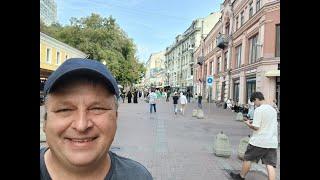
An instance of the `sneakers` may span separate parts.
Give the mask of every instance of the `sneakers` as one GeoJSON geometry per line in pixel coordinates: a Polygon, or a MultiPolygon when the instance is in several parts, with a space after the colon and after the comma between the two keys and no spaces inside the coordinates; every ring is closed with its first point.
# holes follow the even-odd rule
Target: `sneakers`
{"type": "Polygon", "coordinates": [[[230,175],[233,179],[238,180],[245,180],[245,178],[243,178],[239,175],[241,174],[238,174],[231,172],[230,175]]]}

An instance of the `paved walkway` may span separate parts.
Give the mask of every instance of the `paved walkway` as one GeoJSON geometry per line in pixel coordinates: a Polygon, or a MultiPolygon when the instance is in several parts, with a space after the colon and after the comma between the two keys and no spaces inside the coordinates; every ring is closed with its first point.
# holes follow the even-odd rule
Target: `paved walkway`
{"type": "MultiPolygon", "coordinates": [[[[192,116],[192,110],[196,105],[192,103],[188,104],[185,115],[174,115],[173,110],[172,100],[169,102],[160,101],[157,105],[157,113],[149,114],[149,105],[142,101],[137,104],[120,103],[119,110],[118,128],[115,139],[110,149],[120,155],[131,158],[143,164],[151,173],[155,180],[205,180],[220,179],[218,180],[230,179],[229,172],[240,170],[242,161],[237,158],[237,149],[241,138],[251,134],[251,130],[245,126],[244,122],[235,121],[235,113],[210,105],[210,113],[209,115],[208,104],[204,104],[205,119],[197,119],[192,116]],[[216,135],[222,131],[228,136],[233,150],[232,156],[229,158],[216,157],[213,153],[213,143],[216,135]]],[[[267,179],[266,174],[265,166],[259,163],[252,166],[251,170],[245,179],[252,180],[267,179]]],[[[277,179],[280,179],[279,168],[280,170],[280,147],[278,153],[277,179]]]]}

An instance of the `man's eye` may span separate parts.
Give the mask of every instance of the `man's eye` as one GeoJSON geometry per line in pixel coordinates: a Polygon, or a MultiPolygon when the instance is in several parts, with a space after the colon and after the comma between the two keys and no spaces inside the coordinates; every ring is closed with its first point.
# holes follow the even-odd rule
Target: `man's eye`
{"type": "Polygon", "coordinates": [[[99,107],[95,107],[90,110],[108,110],[105,108],[99,107]]]}
{"type": "Polygon", "coordinates": [[[56,111],[56,113],[63,112],[71,111],[71,109],[65,108],[64,109],[60,109],[56,111]]]}

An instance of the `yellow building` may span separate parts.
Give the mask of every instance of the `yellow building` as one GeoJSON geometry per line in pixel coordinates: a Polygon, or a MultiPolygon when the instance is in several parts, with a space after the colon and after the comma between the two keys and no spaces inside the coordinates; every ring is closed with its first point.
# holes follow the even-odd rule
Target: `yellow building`
{"type": "Polygon", "coordinates": [[[63,63],[66,59],[73,58],[85,58],[88,56],[87,55],[79,50],[72,47],[49,36],[45,34],[40,32],[40,80],[46,80],[49,75],[58,68],[59,65],[63,63]]]}

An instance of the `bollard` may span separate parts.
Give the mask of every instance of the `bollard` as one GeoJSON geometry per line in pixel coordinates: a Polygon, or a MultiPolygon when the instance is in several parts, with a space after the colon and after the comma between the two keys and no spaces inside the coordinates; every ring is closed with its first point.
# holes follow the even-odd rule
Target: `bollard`
{"type": "Polygon", "coordinates": [[[238,112],[236,116],[236,121],[243,121],[243,114],[240,112],[238,112]]]}
{"type": "Polygon", "coordinates": [[[241,161],[242,160],[244,159],[244,155],[246,151],[247,147],[249,143],[250,135],[248,135],[248,136],[241,139],[239,144],[238,151],[238,157],[241,161]]]}
{"type": "Polygon", "coordinates": [[[199,109],[197,112],[197,118],[199,119],[203,119],[204,118],[204,114],[202,110],[203,109],[199,109]]]}
{"type": "Polygon", "coordinates": [[[232,152],[231,145],[227,136],[222,132],[218,134],[217,134],[213,147],[213,151],[215,155],[221,157],[225,157],[229,158],[230,157],[232,152]]]}
{"type": "Polygon", "coordinates": [[[198,110],[197,109],[193,109],[192,113],[192,117],[196,117],[198,113],[198,110]]]}

